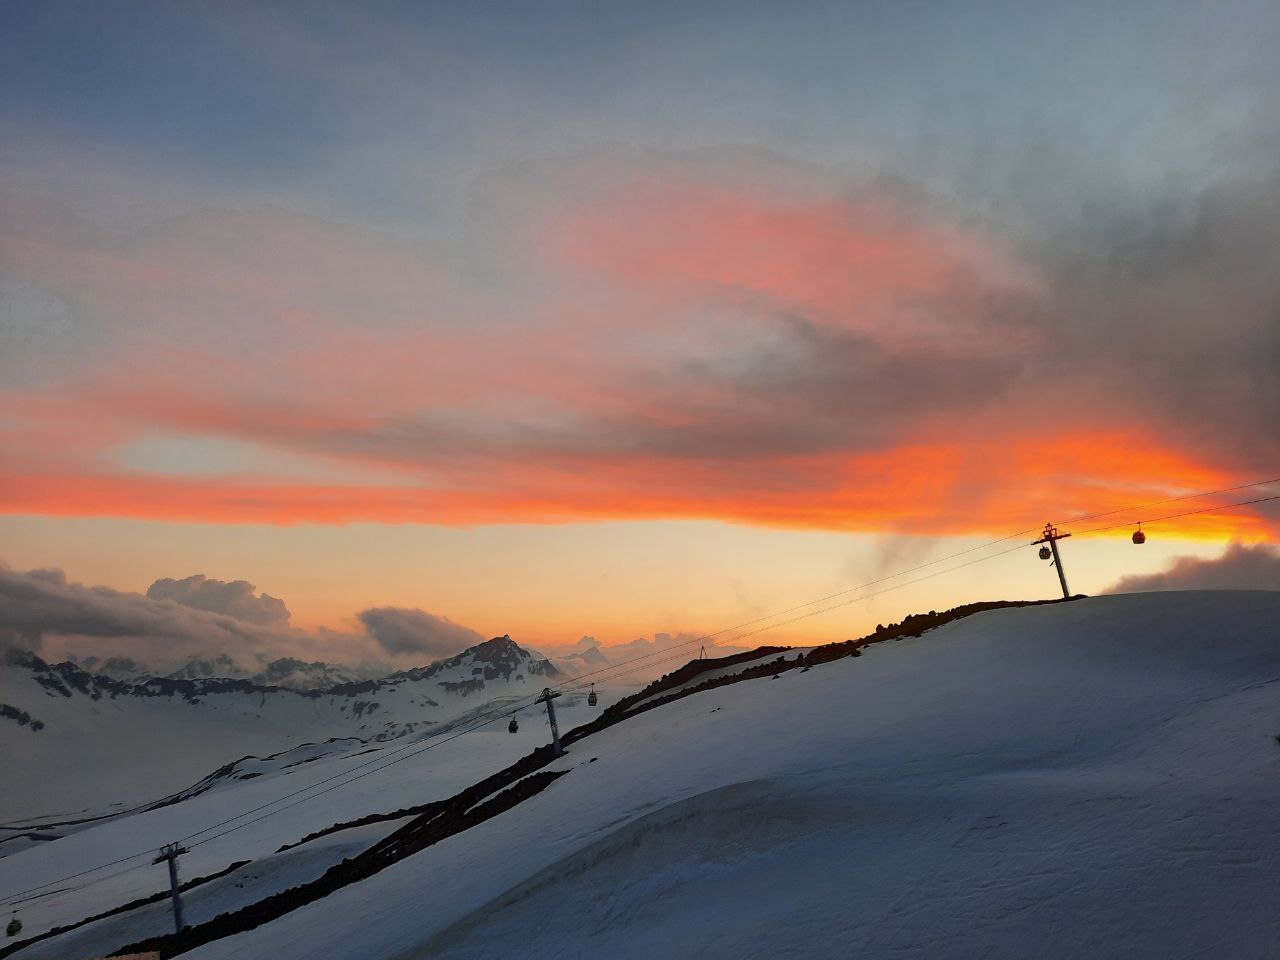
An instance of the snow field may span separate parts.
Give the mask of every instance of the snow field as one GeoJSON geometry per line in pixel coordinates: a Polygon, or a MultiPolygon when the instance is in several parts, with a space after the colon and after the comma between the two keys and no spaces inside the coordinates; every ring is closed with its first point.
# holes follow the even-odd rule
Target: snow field
{"type": "MultiPolygon", "coordinates": [[[[183,879],[211,875],[238,861],[268,858],[280,847],[338,822],[442,799],[518,759],[549,739],[544,710],[532,705],[520,712],[520,731],[510,736],[504,720],[436,745],[447,736],[369,744],[348,740],[337,744],[300,747],[270,759],[252,759],[236,769],[260,774],[249,780],[229,780],[208,791],[175,804],[86,825],[59,839],[0,858],[0,894],[25,889],[141,851],[149,851],[311,785],[328,791],[274,814],[274,806],[227,825],[234,826],[264,815],[265,819],[194,847],[178,861],[183,879]],[[328,785],[320,782],[351,771],[349,775],[370,774],[346,784],[344,776],[328,785]]],[[[166,867],[151,865],[149,856],[68,883],[20,903],[26,937],[91,916],[167,888],[166,867]],[[128,866],[137,867],[116,877],[111,875],[128,866]]],[[[586,707],[586,694],[574,692],[559,699],[561,723],[575,725],[595,716],[599,709],[586,707]]],[[[601,691],[602,706],[621,694],[601,691]]],[[[99,945],[108,949],[126,942],[99,945]]]]}
{"type": "MultiPolygon", "coordinates": [[[[911,640],[872,646],[861,656],[705,691],[637,715],[574,744],[550,769],[570,772],[513,809],[256,929],[206,944],[183,956],[300,958],[709,957],[1273,957],[1280,939],[1278,814],[1280,807],[1280,593],[1240,592],[1118,596],[977,614],[911,640]]],[[[440,798],[497,770],[547,739],[543,713],[526,709],[516,738],[494,725],[194,850],[181,861],[185,878],[253,857],[254,883],[227,891],[223,880],[209,884],[207,908],[236,906],[312,876],[337,852],[372,843],[390,823],[339,833],[277,856],[276,847],[333,822],[440,798]]],[[[0,860],[0,892],[101,859],[143,838],[155,846],[227,815],[358,759],[344,753],[279,770],[167,808],[114,820],[0,860]]],[[[31,906],[45,925],[74,919],[163,887],[163,866],[130,894],[127,877],[31,906]]],[[[138,911],[118,929],[88,927],[16,955],[53,957],[64,939],[78,957],[119,947],[167,918],[138,911]]],[[[582,692],[557,700],[563,731],[596,715],[582,692]]]]}
{"type": "Polygon", "coordinates": [[[1105,597],[1071,604],[982,613],[912,640],[872,647],[864,656],[709,691],[647,712],[580,742],[553,767],[572,771],[517,808],[253,931],[211,943],[188,954],[200,960],[246,956],[353,958],[611,956],[802,957],[844,955],[911,957],[1269,957],[1280,940],[1280,912],[1273,909],[1280,859],[1275,829],[1280,789],[1276,694],[1280,689],[1280,595],[1263,592],[1105,597]]]}

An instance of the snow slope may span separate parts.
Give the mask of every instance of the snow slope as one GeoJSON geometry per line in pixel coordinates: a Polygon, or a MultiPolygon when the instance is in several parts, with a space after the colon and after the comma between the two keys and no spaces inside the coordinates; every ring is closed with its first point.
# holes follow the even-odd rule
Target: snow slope
{"type": "Polygon", "coordinates": [[[608,956],[795,957],[1275,957],[1280,933],[1275,891],[1280,880],[1280,700],[1280,593],[1190,593],[1102,597],[1070,604],[983,613],[910,641],[873,648],[863,657],[713,690],[652,710],[582,741],[555,766],[572,771],[518,807],[266,926],[198,948],[191,958],[608,956]]]}
{"type": "MultiPolygon", "coordinates": [[[[262,858],[186,892],[183,899],[184,917],[187,923],[202,923],[228,910],[237,909],[278,891],[319,876],[324,870],[382,838],[406,821],[401,819],[356,828],[316,840],[305,845],[262,858]]],[[[73,957],[98,957],[105,943],[123,944],[144,936],[172,929],[171,903],[165,898],[124,914],[107,917],[73,930],[58,938],[34,944],[21,954],[29,960],[68,960],[73,957]]]]}
{"type": "MultiPolygon", "coordinates": [[[[579,741],[548,769],[569,771],[528,801],[256,929],[205,944],[185,957],[359,958],[648,957],[1275,957],[1280,939],[1280,831],[1280,593],[1224,592],[1116,596],[977,614],[914,639],[872,646],[861,656],[700,692],[639,714],[579,741]]],[[[313,875],[337,844],[346,852],[370,839],[350,830],[324,838],[293,867],[272,851],[346,812],[396,809],[479,779],[546,737],[530,714],[517,737],[486,731],[462,737],[379,775],[204,846],[183,857],[185,876],[202,875],[251,857],[264,895],[313,875]]],[[[142,843],[158,845],[216,814],[353,758],[345,753],[123,819],[0,860],[0,895],[142,843]]],[[[31,904],[27,915],[36,926],[67,922],[162,887],[156,868],[31,904]]],[[[137,910],[108,933],[69,934],[15,956],[93,956],[152,933],[164,915],[137,910]]],[[[594,715],[577,696],[564,697],[564,728],[594,715]]]]}
{"type": "MultiPolygon", "coordinates": [[[[73,923],[167,889],[165,867],[151,865],[151,854],[107,870],[44,889],[14,901],[10,895],[141,851],[148,852],[234,817],[235,831],[211,838],[205,833],[180,861],[181,879],[210,876],[239,861],[252,860],[252,872],[271,876],[269,883],[252,885],[250,901],[313,878],[315,860],[299,861],[298,854],[343,844],[343,857],[357,851],[347,838],[370,828],[369,843],[390,830],[384,823],[338,833],[280,853],[279,848],[338,823],[440,800],[517,760],[548,739],[544,709],[531,704],[519,713],[520,729],[514,736],[507,733],[505,720],[450,739],[453,720],[436,733],[377,744],[350,740],[295,748],[266,759],[250,759],[236,764],[205,788],[174,803],[81,825],[54,841],[31,846],[0,859],[0,903],[20,907],[26,937],[73,923]],[[317,787],[283,812],[270,805],[313,784],[317,787]]],[[[122,944],[171,930],[171,920],[163,910],[146,908],[121,918],[109,918],[22,952],[21,956],[55,956],[67,960],[99,956],[122,944]]],[[[567,693],[556,701],[565,728],[588,721],[620,694],[602,688],[600,709],[587,706],[585,692],[567,693]]],[[[468,714],[483,713],[507,697],[476,704],[468,714]]]]}

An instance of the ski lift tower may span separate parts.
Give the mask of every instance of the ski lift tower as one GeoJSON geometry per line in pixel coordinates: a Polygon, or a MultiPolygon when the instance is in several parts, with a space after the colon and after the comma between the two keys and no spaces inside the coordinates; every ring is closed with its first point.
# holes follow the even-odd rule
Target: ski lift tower
{"type": "Polygon", "coordinates": [[[172,843],[164,846],[160,851],[160,855],[153,860],[153,864],[158,864],[167,861],[170,883],[170,891],[174,923],[176,933],[181,933],[184,927],[183,910],[180,887],[177,871],[177,857],[188,852],[187,848],[177,843],[172,843]]]}
{"type": "Polygon", "coordinates": [[[1044,544],[1048,546],[1041,547],[1040,556],[1045,559],[1053,558],[1051,565],[1055,567],[1063,594],[1064,599],[1070,599],[1070,595],[1058,548],[1057,541],[1070,537],[1071,533],[1062,533],[1050,523],[1046,523],[1041,539],[1034,541],[1032,545],[1044,544]]]}
{"type": "Polygon", "coordinates": [[[560,692],[545,687],[542,693],[534,702],[545,702],[548,715],[548,719],[552,734],[554,755],[558,758],[563,752],[553,703],[553,699],[561,696],[560,692]]]}

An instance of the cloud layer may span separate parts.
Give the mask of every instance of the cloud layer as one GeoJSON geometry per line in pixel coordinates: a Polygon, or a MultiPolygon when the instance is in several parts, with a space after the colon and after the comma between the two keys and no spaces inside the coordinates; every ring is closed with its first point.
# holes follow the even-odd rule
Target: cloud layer
{"type": "Polygon", "coordinates": [[[84,652],[99,655],[125,655],[152,662],[177,662],[188,656],[213,651],[254,655],[298,640],[288,633],[231,615],[192,608],[170,600],[154,599],[140,594],[69,582],[61,570],[18,571],[0,567],[0,641],[18,646],[45,650],[48,644],[63,652],[83,641],[87,645],[84,652]]]}
{"type": "Polygon", "coordinates": [[[1236,542],[1229,545],[1221,557],[1210,559],[1187,556],[1176,557],[1166,571],[1148,575],[1134,575],[1123,578],[1104,592],[1109,593],[1130,593],[1154,591],[1197,590],[1280,590],[1280,548],[1267,544],[1250,545],[1236,542]]]}
{"type": "MultiPolygon", "coordinates": [[[[202,576],[157,580],[146,595],[68,581],[62,570],[17,571],[0,564],[0,646],[35,650],[48,659],[74,657],[87,664],[127,658],[135,671],[144,668],[164,673],[176,670],[195,658],[218,658],[252,667],[286,657],[377,670],[417,666],[448,657],[487,639],[484,635],[446,617],[415,608],[385,606],[365,609],[356,615],[357,629],[342,631],[320,628],[308,631],[288,627],[285,605],[244,581],[222,581],[202,576]],[[219,610],[205,609],[185,602],[193,598],[219,610]]],[[[702,640],[696,633],[662,633],[603,648],[594,637],[585,636],[573,644],[537,643],[538,649],[551,656],[569,656],[598,648],[612,664],[629,664],[628,677],[656,676],[697,655],[703,642],[716,657],[751,648],[702,640]]]]}
{"type": "Polygon", "coordinates": [[[447,657],[467,647],[482,642],[485,638],[475,631],[455,623],[448,619],[416,608],[382,607],[363,610],[358,617],[375,641],[388,653],[395,656],[420,655],[432,659],[447,657]]]}
{"type": "Polygon", "coordinates": [[[265,663],[283,656],[357,666],[413,666],[451,655],[484,639],[479,633],[426,611],[407,608],[372,608],[357,615],[362,629],[343,631],[322,628],[306,631],[289,627],[286,605],[244,581],[221,581],[201,576],[156,580],[146,595],[68,581],[61,569],[17,571],[0,564],[0,645],[37,650],[47,657],[126,657],[159,671],[173,670],[194,657],[225,656],[241,664],[265,663]]]}
{"type": "MultiPolygon", "coordinates": [[[[626,4],[594,17],[555,3],[520,21],[478,5],[396,5],[376,12],[330,4],[304,16],[284,3],[199,11],[148,1],[140,18],[68,13],[52,2],[6,12],[0,55],[0,512],[234,523],[420,522],[462,524],[674,517],[883,533],[985,533],[1268,476],[1280,456],[1280,392],[1273,386],[1280,349],[1279,7],[1261,0],[1138,2],[1122,16],[1103,2],[939,5],[819,4],[799,18],[778,3],[730,15],[721,4],[626,4]],[[89,58],[95,83],[68,84],[89,58]]],[[[1187,522],[1182,533],[1255,539],[1276,532],[1275,514],[1187,522]]]]}
{"type": "Polygon", "coordinates": [[[243,580],[223,581],[207,578],[201,574],[178,580],[166,578],[155,581],[146,592],[146,596],[155,600],[169,600],[195,609],[224,614],[240,620],[264,626],[286,626],[291,614],[282,600],[266,594],[255,594],[255,586],[243,580]]]}
{"type": "MultiPolygon", "coordinates": [[[[905,183],[855,182],[782,158],[727,150],[693,155],[605,151],[564,163],[528,164],[486,181],[471,230],[453,250],[275,210],[199,211],[125,236],[103,232],[43,202],[8,196],[0,252],[24,284],[15,311],[51,301],[73,316],[92,315],[98,343],[25,344],[26,351],[64,350],[56,375],[20,373],[0,396],[0,508],[12,513],[124,516],[214,522],[553,522],[576,519],[702,517],[760,524],[890,532],[980,532],[1250,479],[1280,458],[1280,394],[1269,386],[1280,343],[1274,273],[1280,248],[1280,192],[1273,177],[1209,189],[1172,212],[1120,205],[1073,233],[1015,246],[1000,221],[973,217],[905,183]]],[[[1248,512],[1185,523],[1187,533],[1259,535],[1275,524],[1248,512]]]]}

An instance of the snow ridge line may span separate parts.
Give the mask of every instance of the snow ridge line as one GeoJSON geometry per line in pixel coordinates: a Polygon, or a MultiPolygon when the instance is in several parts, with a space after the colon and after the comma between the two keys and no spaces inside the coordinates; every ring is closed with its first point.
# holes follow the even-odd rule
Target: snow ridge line
{"type": "Polygon", "coordinates": [[[370,814],[351,820],[338,822],[309,834],[297,841],[284,844],[277,849],[277,854],[303,845],[317,839],[346,830],[410,816],[418,816],[429,813],[433,816],[442,811],[447,806],[447,801],[432,801],[427,803],[407,807],[394,811],[370,814]]]}
{"type": "Polygon", "coordinates": [[[862,638],[819,646],[802,656],[791,659],[785,658],[786,647],[762,647],[750,652],[720,659],[694,660],[648,685],[642,690],[611,705],[594,721],[569,731],[562,739],[566,746],[624,719],[699,692],[747,680],[777,675],[788,670],[803,669],[851,656],[860,656],[863,648],[879,643],[920,636],[925,632],[966,617],[991,610],[1064,603],[1083,598],[1078,595],[1069,598],[1029,601],[988,601],[962,605],[940,613],[914,614],[897,623],[878,627],[875,632],[862,638]],[[733,674],[717,677],[692,686],[684,686],[700,673],[720,669],[735,662],[752,662],[774,653],[780,654],[777,658],[733,674]],[[673,694],[663,697],[657,695],[674,688],[673,694]]]}

